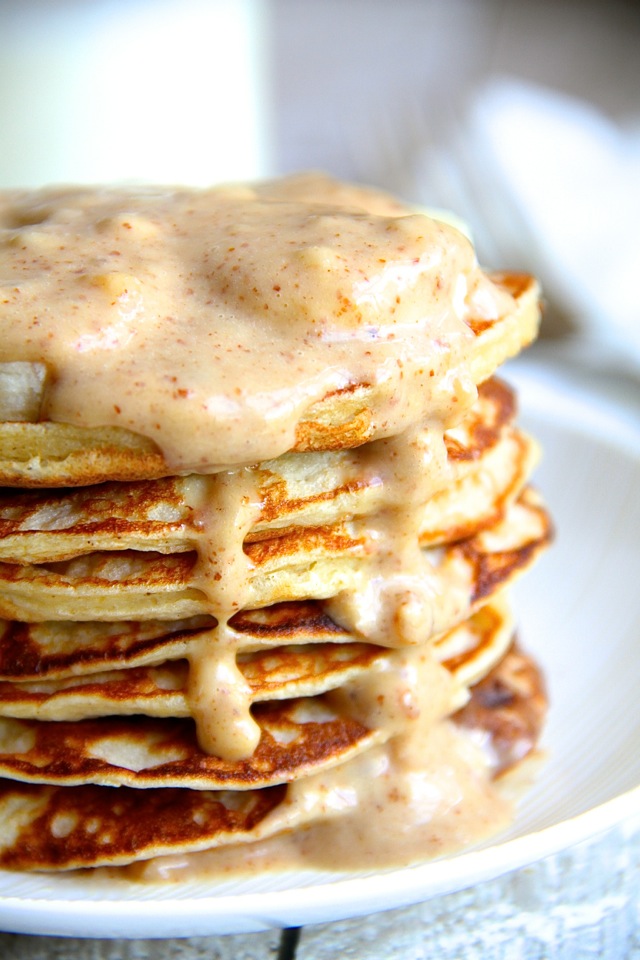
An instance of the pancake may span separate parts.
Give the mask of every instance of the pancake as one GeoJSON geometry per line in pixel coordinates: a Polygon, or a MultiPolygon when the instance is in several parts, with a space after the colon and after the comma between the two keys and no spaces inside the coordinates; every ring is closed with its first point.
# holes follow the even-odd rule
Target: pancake
{"type": "Polygon", "coordinates": [[[552,521],[530,479],[539,456],[537,442],[518,427],[515,394],[495,373],[537,335],[540,291],[532,276],[483,272],[466,237],[379,192],[314,175],[208,189],[81,187],[9,193],[0,197],[0,318],[7,333],[0,348],[0,864],[10,868],[53,870],[122,865],[225,848],[242,864],[244,848],[285,836],[308,852],[311,830],[355,828],[364,857],[365,822],[376,839],[375,866],[432,852],[430,829],[441,850],[503,825],[506,810],[497,785],[505,771],[536,750],[547,698],[539,669],[517,646],[507,593],[553,540],[552,521]],[[435,801],[433,826],[410,798],[418,781],[435,801]],[[415,844],[396,847],[399,823],[413,822],[415,844]],[[399,796],[406,798],[405,816],[387,828],[399,796]]]}
{"type": "MultiPolygon", "coordinates": [[[[54,562],[96,550],[129,549],[174,553],[196,548],[198,532],[191,503],[197,478],[171,477],[153,481],[105,483],[78,489],[18,493],[7,488],[0,494],[0,560],[22,563],[54,562]]],[[[537,459],[536,443],[514,426],[515,398],[506,384],[494,379],[481,386],[478,399],[464,422],[445,434],[451,476],[448,482],[425,503],[418,530],[421,543],[445,542],[467,536],[496,516],[505,502],[520,492],[537,459]]],[[[252,468],[258,509],[244,541],[248,543],[290,532],[292,528],[326,526],[342,518],[374,514],[382,502],[382,485],[376,473],[364,465],[361,456],[351,451],[325,451],[300,455],[289,454],[252,468]]]]}
{"type": "MultiPolygon", "coordinates": [[[[84,555],[69,561],[41,565],[0,563],[0,617],[32,622],[49,620],[54,609],[57,619],[74,621],[160,618],[173,620],[206,614],[212,609],[207,597],[199,587],[197,560],[193,553],[171,555],[125,551],[113,551],[84,555]]],[[[297,532],[247,545],[244,552],[251,564],[246,603],[249,609],[285,601],[326,598],[349,589],[359,577],[362,559],[375,549],[364,532],[347,523],[297,532]]],[[[475,598],[486,597],[506,584],[546,546],[550,536],[548,517],[534,491],[527,489],[498,522],[471,538],[423,552],[433,590],[445,595],[452,590],[464,598],[464,607],[457,615],[464,617],[475,598]]],[[[445,621],[434,626],[439,631],[453,625],[445,621]]]]}
{"type": "MultiPolygon", "coordinates": [[[[14,670],[0,682],[0,714],[5,717],[45,720],[70,719],[137,714],[155,717],[190,717],[187,693],[188,659],[169,659],[152,666],[129,666],[118,660],[119,669],[101,670],[96,664],[67,657],[65,664],[46,680],[44,669],[30,677],[22,662],[14,665],[14,670]]],[[[347,684],[370,669],[375,661],[382,661],[388,654],[378,646],[361,642],[325,618],[309,618],[309,607],[290,604],[288,612],[290,630],[297,643],[283,644],[281,632],[276,628],[270,640],[263,632],[260,650],[238,654],[238,664],[251,689],[251,703],[313,696],[347,684]],[[330,630],[331,643],[325,639],[330,630]]],[[[498,598],[461,624],[447,631],[435,640],[435,656],[454,675],[462,690],[477,681],[496,663],[511,641],[513,622],[503,601],[498,598]]]]}
{"type": "Polygon", "coordinates": [[[334,764],[381,738],[355,721],[337,714],[320,697],[266,706],[254,712],[262,733],[258,747],[247,760],[230,762],[203,752],[198,746],[193,723],[176,719],[165,721],[143,717],[134,720],[110,717],[68,723],[64,721],[52,723],[3,718],[0,722],[0,744],[11,743],[10,752],[0,754],[0,770],[3,775],[26,781],[69,785],[91,782],[112,786],[130,785],[143,788],[156,785],[211,789],[225,787],[240,790],[253,786],[269,786],[307,775],[317,767],[334,764]]]}
{"type": "Polygon", "coordinates": [[[515,767],[535,750],[546,715],[548,703],[545,685],[539,670],[531,659],[515,643],[492,670],[487,673],[475,687],[469,702],[454,715],[455,722],[470,732],[487,753],[495,776],[499,777],[515,767]]]}
{"type": "MultiPolygon", "coordinates": [[[[54,487],[93,484],[111,480],[123,481],[163,477],[172,474],[153,441],[118,427],[82,427],[35,418],[46,390],[47,374],[42,364],[11,361],[0,365],[0,406],[8,415],[0,425],[0,484],[21,487],[54,487]],[[16,412],[32,415],[34,419],[16,419],[16,412]]],[[[375,410],[376,393],[368,384],[351,384],[325,396],[300,419],[291,449],[300,452],[352,449],[384,435],[384,423],[378,423],[375,410]]],[[[509,313],[491,322],[471,317],[468,324],[475,335],[469,368],[475,383],[481,384],[490,379],[501,364],[535,340],[539,324],[539,288],[533,278],[519,274],[496,274],[496,286],[513,298],[514,306],[509,313]]]]}
{"type": "Polygon", "coordinates": [[[127,863],[139,857],[156,857],[182,850],[196,850],[234,841],[253,840],[260,836],[259,826],[271,812],[282,804],[287,790],[285,785],[257,791],[192,791],[175,788],[153,788],[143,791],[127,788],[114,789],[85,785],[71,789],[6,781],[0,782],[0,864],[7,869],[50,871],[127,863]]]}

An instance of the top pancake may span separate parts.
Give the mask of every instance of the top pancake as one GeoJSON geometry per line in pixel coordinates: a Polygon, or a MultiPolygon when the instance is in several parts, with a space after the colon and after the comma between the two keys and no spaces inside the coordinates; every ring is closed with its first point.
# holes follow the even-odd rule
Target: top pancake
{"type": "Polygon", "coordinates": [[[7,334],[0,350],[0,484],[20,486],[66,486],[212,472],[279,457],[284,453],[352,449],[380,437],[392,436],[420,420],[454,427],[471,399],[473,383],[481,384],[537,335],[540,292],[534,279],[525,275],[484,275],[467,240],[452,227],[416,213],[378,192],[347,188],[326,178],[287,178],[268,184],[203,191],[68,190],[6,196],[0,207],[0,270],[6,286],[0,312],[7,334]]]}
{"type": "MultiPolygon", "coordinates": [[[[46,376],[42,366],[33,370],[31,363],[4,364],[5,377],[0,376],[0,412],[4,406],[6,419],[0,423],[0,485],[21,487],[50,487],[87,485],[112,480],[122,481],[158,478],[170,475],[171,471],[154,441],[118,427],[89,428],[36,419],[32,422],[13,419],[17,408],[33,413],[40,408],[40,394],[45,390],[46,376]],[[20,369],[11,377],[11,367],[20,369]],[[20,389],[23,399],[14,399],[20,389]]],[[[373,439],[383,431],[377,420],[375,390],[368,384],[354,384],[333,392],[311,407],[298,423],[293,450],[298,452],[343,450],[355,448],[373,439]]],[[[532,277],[516,274],[496,274],[496,283],[515,298],[513,310],[493,323],[479,319],[469,322],[475,338],[470,370],[479,385],[489,379],[503,362],[518,353],[536,337],[540,318],[538,285],[532,277]]]]}

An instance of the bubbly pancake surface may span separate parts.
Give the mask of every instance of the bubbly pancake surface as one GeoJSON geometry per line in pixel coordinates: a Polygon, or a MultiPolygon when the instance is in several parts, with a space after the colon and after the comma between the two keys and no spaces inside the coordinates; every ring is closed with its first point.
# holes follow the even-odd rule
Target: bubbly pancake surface
{"type": "MultiPolygon", "coordinates": [[[[7,826],[0,847],[5,865],[49,869],[133,861],[171,852],[251,840],[325,818],[366,767],[391,764],[400,783],[416,775],[422,753],[435,772],[453,748],[470,840],[478,801],[478,832],[502,822],[504,810],[489,786],[495,768],[445,727],[504,658],[514,630],[501,597],[546,546],[553,532],[543,504],[527,483],[537,458],[537,444],[516,427],[514,395],[492,374],[535,337],[539,317],[537,284],[526,276],[484,274],[466,237],[378,193],[312,176],[265,183],[200,190],[71,189],[5,196],[0,206],[3,340],[0,355],[0,617],[0,769],[7,826]],[[148,829],[126,828],[119,846],[115,824],[134,817],[131,791],[144,797],[148,829]],[[184,804],[172,830],[162,826],[184,804]]],[[[500,756],[516,755],[525,739],[504,721],[500,756]]],[[[478,710],[458,727],[498,730],[495,712],[478,710]]],[[[445,814],[433,829],[447,834],[445,814]]]]}

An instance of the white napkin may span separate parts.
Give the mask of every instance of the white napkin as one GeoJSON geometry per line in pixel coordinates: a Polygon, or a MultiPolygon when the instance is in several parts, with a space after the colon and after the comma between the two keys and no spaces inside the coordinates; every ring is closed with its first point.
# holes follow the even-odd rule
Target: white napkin
{"type": "Polygon", "coordinates": [[[519,234],[520,248],[512,252],[519,263],[503,265],[526,267],[538,274],[548,293],[578,324],[583,352],[597,362],[599,355],[617,356],[621,363],[633,363],[640,372],[640,113],[623,128],[599,113],[592,105],[560,93],[508,77],[492,79],[480,89],[469,105],[462,132],[468,148],[484,163],[493,165],[493,173],[488,178],[483,217],[496,216],[496,227],[519,234]]]}

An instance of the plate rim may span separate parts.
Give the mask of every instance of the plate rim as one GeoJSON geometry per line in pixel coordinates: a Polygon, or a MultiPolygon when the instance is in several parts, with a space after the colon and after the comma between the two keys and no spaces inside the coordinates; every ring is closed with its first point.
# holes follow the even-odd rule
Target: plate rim
{"type": "Polygon", "coordinates": [[[118,937],[160,939],[175,937],[260,932],[353,918],[384,910],[398,909],[471,887],[532,865],[579,844],[597,839],[624,822],[637,820],[640,828],[640,789],[640,785],[575,816],[521,836],[449,857],[361,877],[331,880],[295,889],[298,902],[293,906],[284,902],[291,888],[270,891],[233,894],[212,894],[182,899],[55,899],[36,897],[0,897],[0,923],[4,932],[82,937],[90,939],[113,938],[113,920],[124,922],[124,929],[118,931],[118,937]],[[156,926],[160,916],[166,921],[168,903],[173,914],[160,932],[156,926]],[[87,904],[91,916],[78,916],[78,904],[87,904]],[[320,913],[331,902],[331,916],[311,916],[315,912],[320,913]],[[259,901],[258,908],[247,909],[247,901],[259,901]],[[437,884],[429,883],[435,873],[440,874],[437,884]],[[42,917],[31,916],[38,907],[42,917]]]}

